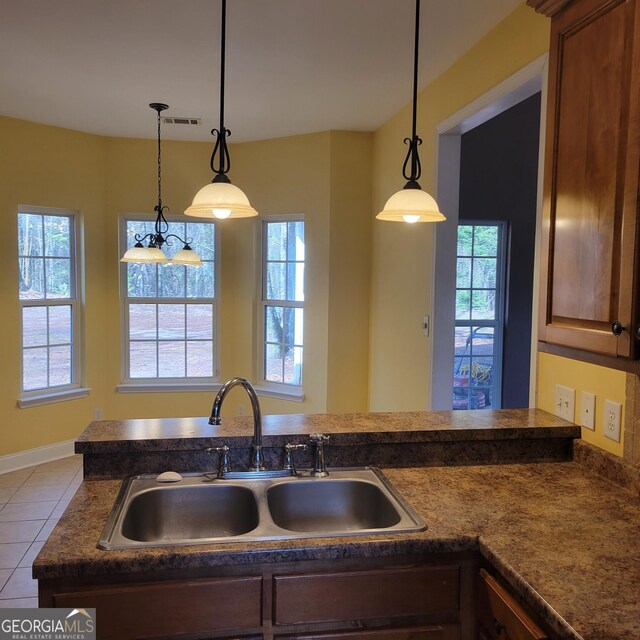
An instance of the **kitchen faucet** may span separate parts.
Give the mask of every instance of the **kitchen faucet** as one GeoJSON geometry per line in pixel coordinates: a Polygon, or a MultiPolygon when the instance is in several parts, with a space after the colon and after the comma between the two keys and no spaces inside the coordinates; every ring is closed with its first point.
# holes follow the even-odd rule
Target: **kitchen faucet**
{"type": "Polygon", "coordinates": [[[236,377],[229,380],[221,387],[216,396],[213,404],[211,416],[209,420],[209,424],[214,425],[221,425],[221,420],[220,413],[224,399],[230,390],[236,386],[241,386],[248,394],[251,404],[254,422],[254,432],[250,466],[250,471],[256,472],[265,470],[262,448],[262,428],[261,411],[258,398],[255,389],[248,380],[242,377],[236,377]]]}

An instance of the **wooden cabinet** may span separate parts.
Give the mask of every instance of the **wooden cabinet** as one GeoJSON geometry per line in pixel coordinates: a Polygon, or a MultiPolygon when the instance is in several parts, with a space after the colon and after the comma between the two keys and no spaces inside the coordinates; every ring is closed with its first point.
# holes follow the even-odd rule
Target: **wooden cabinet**
{"type": "Polygon", "coordinates": [[[242,568],[200,569],[198,577],[185,577],[189,572],[174,572],[44,580],[39,581],[40,607],[96,608],[97,636],[100,640],[146,638],[182,638],[292,640],[461,640],[473,637],[475,626],[475,599],[473,591],[479,563],[473,554],[443,554],[418,558],[320,562],[305,562],[255,566],[250,569],[252,575],[241,575],[242,568]],[[206,571],[231,572],[235,575],[206,575],[206,571]]]}
{"type": "Polygon", "coordinates": [[[481,568],[478,592],[478,612],[479,638],[487,640],[550,640],[550,636],[545,632],[499,582],[485,570],[481,568]]]}
{"type": "MultiPolygon", "coordinates": [[[[529,5],[552,17],[545,153],[540,322],[539,339],[544,343],[616,357],[636,358],[640,344],[634,335],[639,321],[638,306],[640,299],[638,224],[640,143],[640,0],[528,0],[529,5]],[[618,336],[612,330],[613,322],[622,330],[618,336]]],[[[604,364],[615,366],[614,357],[604,364]]]]}

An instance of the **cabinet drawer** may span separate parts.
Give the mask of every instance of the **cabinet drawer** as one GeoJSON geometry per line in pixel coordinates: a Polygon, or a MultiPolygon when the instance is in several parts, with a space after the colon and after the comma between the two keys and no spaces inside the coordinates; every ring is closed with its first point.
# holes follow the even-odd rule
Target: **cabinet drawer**
{"type": "Polygon", "coordinates": [[[259,628],[262,623],[262,577],[257,576],[242,578],[227,578],[113,585],[82,590],[55,593],[53,597],[53,607],[96,608],[96,624],[98,636],[102,640],[162,636],[169,636],[182,633],[200,633],[225,629],[240,629],[259,628]]]}
{"type": "Polygon", "coordinates": [[[273,620],[275,625],[353,620],[435,614],[448,615],[458,612],[459,592],[459,567],[455,566],[394,569],[299,575],[274,576],[274,601],[273,620]]]}
{"type": "Polygon", "coordinates": [[[479,599],[479,618],[488,638],[496,638],[500,640],[549,640],[547,636],[508,592],[490,575],[482,568],[480,572],[479,599]]]}
{"type": "Polygon", "coordinates": [[[421,627],[404,628],[348,632],[310,633],[297,635],[277,636],[278,639],[285,640],[451,640],[460,638],[456,628],[451,627],[452,631],[448,631],[448,628],[437,626],[421,627]]]}

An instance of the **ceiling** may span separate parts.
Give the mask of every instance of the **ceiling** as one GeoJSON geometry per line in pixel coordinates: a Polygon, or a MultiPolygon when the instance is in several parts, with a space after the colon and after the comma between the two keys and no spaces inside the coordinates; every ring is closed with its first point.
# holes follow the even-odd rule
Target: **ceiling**
{"type": "MultiPolygon", "coordinates": [[[[155,114],[146,105],[157,100],[171,105],[166,115],[202,118],[201,126],[164,125],[163,139],[210,140],[209,130],[218,122],[220,0],[3,0],[0,18],[0,114],[108,136],[155,137],[155,114]]],[[[229,0],[227,11],[227,66],[225,123],[232,131],[231,142],[270,138],[326,130],[375,130],[411,99],[414,0],[229,0]]],[[[422,0],[419,86],[425,86],[524,0],[422,0]]]]}

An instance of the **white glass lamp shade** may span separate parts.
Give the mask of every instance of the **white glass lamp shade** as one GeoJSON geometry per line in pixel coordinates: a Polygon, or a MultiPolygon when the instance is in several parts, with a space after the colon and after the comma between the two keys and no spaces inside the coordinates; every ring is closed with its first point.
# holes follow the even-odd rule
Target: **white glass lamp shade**
{"type": "Polygon", "coordinates": [[[421,189],[411,188],[404,188],[391,196],[386,203],[384,208],[375,218],[382,220],[412,223],[419,222],[437,222],[446,220],[445,216],[439,211],[438,205],[434,198],[426,192],[421,189]]]}
{"type": "Polygon", "coordinates": [[[156,247],[152,247],[134,246],[126,251],[120,262],[145,263],[168,263],[169,261],[163,251],[156,247]]]}
{"type": "Polygon", "coordinates": [[[193,200],[192,205],[185,210],[185,214],[189,216],[218,219],[252,217],[258,215],[257,211],[251,206],[247,197],[241,189],[228,182],[212,182],[198,191],[193,200]]]}
{"type": "Polygon", "coordinates": [[[190,248],[185,247],[177,252],[171,260],[172,264],[181,264],[189,266],[202,266],[203,263],[198,253],[190,248]]]}

